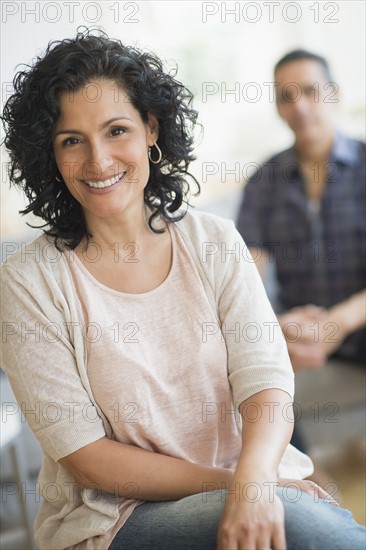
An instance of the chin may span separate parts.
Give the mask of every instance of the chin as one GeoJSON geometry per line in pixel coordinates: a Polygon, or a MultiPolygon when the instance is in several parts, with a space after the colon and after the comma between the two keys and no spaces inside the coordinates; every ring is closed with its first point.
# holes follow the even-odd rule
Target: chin
{"type": "Polygon", "coordinates": [[[316,141],[318,141],[320,137],[320,133],[319,132],[316,128],[311,127],[309,128],[303,129],[299,131],[295,132],[297,142],[307,143],[310,143],[316,141]]]}
{"type": "Polygon", "coordinates": [[[115,216],[117,216],[123,213],[128,207],[127,205],[120,205],[118,206],[113,206],[102,208],[97,208],[89,209],[89,211],[92,215],[97,217],[100,218],[111,218],[115,216]]]}

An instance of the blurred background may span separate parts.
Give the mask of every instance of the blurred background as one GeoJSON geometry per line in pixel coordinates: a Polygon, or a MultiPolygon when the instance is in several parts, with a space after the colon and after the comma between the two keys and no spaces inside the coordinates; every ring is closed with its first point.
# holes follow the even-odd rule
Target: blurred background
{"type": "MultiPolygon", "coordinates": [[[[343,2],[203,2],[175,1],[169,4],[163,1],[135,2],[4,2],[2,9],[2,83],[3,100],[11,94],[14,73],[43,53],[49,41],[75,36],[77,25],[100,26],[111,36],[136,46],[154,51],[171,67],[178,66],[178,77],[196,95],[195,103],[204,132],[197,131],[197,159],[191,170],[202,184],[202,194],[193,204],[204,205],[218,199],[224,200],[230,192],[243,186],[244,178],[254,170],[254,165],[289,145],[292,140],[291,133],[277,116],[273,96],[273,66],[278,59],[291,49],[306,48],[319,53],[327,58],[341,95],[338,107],[338,126],[352,136],[364,139],[365,91],[365,43],[364,26],[365,2],[348,0],[343,2]]],[[[10,191],[6,171],[6,154],[2,150],[2,239],[18,238],[28,234],[25,218],[21,219],[17,212],[24,204],[20,192],[10,191]]]]}
{"type": "MultiPolygon", "coordinates": [[[[164,60],[167,67],[178,67],[178,78],[193,92],[203,132],[197,131],[197,159],[191,168],[201,185],[201,195],[191,203],[202,209],[235,219],[245,181],[259,163],[292,143],[292,135],[276,114],[273,89],[273,67],[277,60],[293,48],[304,48],[324,56],[329,62],[333,77],[339,86],[340,100],[337,106],[338,127],[351,137],[365,140],[365,3],[361,1],[321,2],[226,2],[156,1],[136,2],[80,1],[76,2],[1,2],[1,26],[2,104],[11,94],[14,74],[42,55],[49,41],[75,37],[78,25],[99,26],[111,36],[139,48],[152,50],[164,60]]],[[[14,460],[18,460],[22,478],[34,485],[39,467],[41,454],[37,443],[25,424],[21,423],[20,428],[2,444],[2,481],[1,539],[3,548],[29,548],[31,544],[27,526],[32,520],[38,504],[35,495],[20,507],[15,483],[14,460]],[[17,527],[21,524],[26,528],[22,531],[17,527]]],[[[323,446],[321,437],[314,441],[314,453],[330,467],[342,497],[342,504],[352,510],[357,520],[365,524],[364,438],[360,438],[351,451],[344,433],[338,442],[336,432],[323,446]]],[[[17,212],[26,205],[19,191],[9,188],[6,150],[1,149],[1,234],[3,259],[4,253],[33,238],[39,232],[26,226],[26,222],[42,224],[32,216],[22,217],[17,212]]],[[[5,377],[1,375],[2,403],[14,401],[5,377]]]]}

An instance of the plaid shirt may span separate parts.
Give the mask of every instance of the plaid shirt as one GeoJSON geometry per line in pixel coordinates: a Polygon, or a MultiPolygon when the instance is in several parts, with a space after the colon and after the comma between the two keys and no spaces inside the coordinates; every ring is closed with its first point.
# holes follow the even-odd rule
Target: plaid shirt
{"type": "MultiPolygon", "coordinates": [[[[318,204],[307,197],[305,184],[300,165],[293,147],[276,155],[263,164],[250,179],[246,185],[237,223],[238,229],[249,247],[264,249],[269,253],[270,261],[275,261],[279,292],[280,311],[311,303],[328,307],[344,300],[365,287],[366,270],[365,159],[366,147],[364,143],[337,134],[327,167],[328,173],[324,194],[318,204]]],[[[366,330],[361,330],[348,337],[336,353],[339,357],[365,361],[365,350],[366,330]]]]}

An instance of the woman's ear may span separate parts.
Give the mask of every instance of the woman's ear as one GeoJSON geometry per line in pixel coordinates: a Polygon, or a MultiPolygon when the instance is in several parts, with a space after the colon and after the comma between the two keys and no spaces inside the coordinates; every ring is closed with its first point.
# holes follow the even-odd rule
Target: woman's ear
{"type": "Polygon", "coordinates": [[[159,125],[157,119],[153,114],[149,113],[148,114],[147,130],[148,138],[148,143],[150,146],[154,145],[157,140],[158,140],[159,134],[159,125]]]}

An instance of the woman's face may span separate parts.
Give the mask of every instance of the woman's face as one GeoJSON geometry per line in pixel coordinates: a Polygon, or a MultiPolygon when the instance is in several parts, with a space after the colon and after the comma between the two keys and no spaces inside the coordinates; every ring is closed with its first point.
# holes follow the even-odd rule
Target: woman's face
{"type": "Polygon", "coordinates": [[[150,114],[147,125],[143,122],[139,113],[134,107],[125,91],[111,80],[98,80],[89,83],[78,92],[64,92],[60,98],[60,116],[55,126],[53,146],[57,166],[69,191],[82,206],[86,216],[109,217],[118,216],[129,209],[134,210],[136,205],[143,204],[143,191],[148,181],[149,172],[148,148],[156,142],[158,135],[158,125],[155,117],[150,114]]]}

